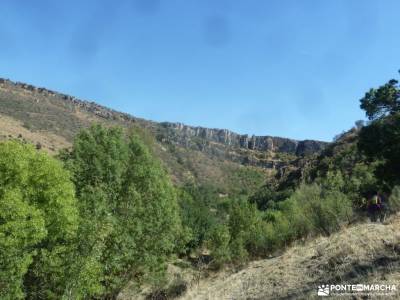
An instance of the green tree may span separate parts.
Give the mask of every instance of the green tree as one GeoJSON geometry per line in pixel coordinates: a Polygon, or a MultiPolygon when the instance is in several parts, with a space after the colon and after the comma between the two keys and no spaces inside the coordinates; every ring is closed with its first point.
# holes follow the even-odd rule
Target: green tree
{"type": "Polygon", "coordinates": [[[369,159],[370,161],[381,160],[384,162],[377,168],[376,173],[377,177],[382,181],[386,181],[390,186],[399,183],[400,165],[400,113],[396,113],[383,119],[377,119],[368,126],[362,128],[359,137],[358,147],[369,159]]]}
{"type": "Polygon", "coordinates": [[[389,198],[388,204],[388,208],[390,212],[395,213],[399,211],[400,211],[400,186],[395,186],[393,189],[391,194],[389,198]]]}
{"type": "Polygon", "coordinates": [[[363,127],[359,135],[358,147],[371,161],[376,160],[383,160],[384,162],[376,171],[377,176],[384,185],[387,185],[388,190],[395,184],[399,183],[398,175],[400,171],[400,157],[398,154],[400,150],[400,87],[397,80],[394,79],[377,89],[372,89],[360,100],[361,104],[360,107],[365,110],[367,116],[372,122],[367,126],[363,127]]]}
{"type": "Polygon", "coordinates": [[[219,268],[225,263],[229,262],[231,260],[230,243],[231,239],[228,226],[224,224],[217,224],[208,232],[206,244],[210,251],[213,258],[213,264],[215,268],[219,268]]]}
{"type": "Polygon", "coordinates": [[[377,89],[370,89],[360,101],[361,103],[360,107],[365,111],[367,115],[370,120],[375,120],[383,117],[389,115],[394,114],[400,112],[400,97],[398,81],[393,79],[387,83],[377,89]]]}
{"type": "Polygon", "coordinates": [[[23,297],[25,292],[27,297],[33,299],[37,298],[58,299],[64,295],[68,280],[71,271],[68,262],[69,253],[73,247],[78,225],[78,216],[74,194],[74,189],[68,173],[63,169],[61,163],[46,155],[35,150],[33,146],[23,144],[13,141],[0,143],[0,262],[1,266],[0,279],[0,294],[2,299],[18,299],[23,297]]]}
{"type": "Polygon", "coordinates": [[[352,213],[352,207],[351,202],[346,195],[341,192],[334,186],[338,182],[338,178],[334,176],[334,180],[322,185],[313,184],[311,185],[301,185],[292,196],[289,200],[295,202],[292,204],[299,209],[295,212],[302,216],[301,221],[299,224],[293,224],[294,229],[295,228],[300,226],[308,230],[311,226],[311,232],[328,235],[337,230],[338,230],[343,223],[348,222],[352,213]],[[327,190],[326,186],[331,186],[331,188],[327,190]],[[304,222],[304,217],[308,221],[304,222]],[[321,187],[325,185],[325,188],[321,187]]]}
{"type": "Polygon", "coordinates": [[[216,224],[218,221],[215,212],[215,205],[218,199],[212,189],[204,186],[197,186],[190,184],[179,189],[178,194],[179,205],[181,210],[182,223],[187,227],[190,233],[190,237],[186,246],[188,251],[191,251],[200,248],[206,240],[209,232],[216,224]]]}
{"type": "MultiPolygon", "coordinates": [[[[159,163],[137,136],[126,137],[120,128],[106,128],[95,125],[81,132],[75,140],[72,151],[62,155],[67,167],[73,172],[79,200],[81,217],[79,250],[86,263],[82,262],[88,272],[95,266],[94,271],[83,276],[90,279],[91,295],[101,293],[113,298],[129,280],[133,279],[139,284],[145,281],[154,283],[161,278],[165,269],[165,263],[179,244],[182,233],[175,191],[167,175],[159,163]]],[[[82,280],[75,279],[76,284],[82,280]]]]}
{"type": "Polygon", "coordinates": [[[232,257],[238,261],[245,261],[249,255],[257,255],[262,238],[262,221],[260,212],[257,209],[255,205],[243,200],[236,200],[233,204],[229,212],[229,219],[228,223],[231,240],[232,257]]]}
{"type": "Polygon", "coordinates": [[[271,209],[275,208],[278,203],[288,198],[293,192],[293,190],[289,188],[280,190],[277,190],[276,187],[266,184],[257,190],[253,195],[249,197],[249,202],[255,204],[259,210],[263,210],[271,209]]]}

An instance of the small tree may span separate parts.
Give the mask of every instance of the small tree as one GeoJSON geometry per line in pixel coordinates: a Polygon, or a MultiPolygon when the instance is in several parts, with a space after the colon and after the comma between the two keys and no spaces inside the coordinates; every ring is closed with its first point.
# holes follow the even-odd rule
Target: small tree
{"type": "MultiPolygon", "coordinates": [[[[62,155],[68,167],[73,173],[80,204],[80,212],[83,220],[80,225],[80,237],[79,256],[84,260],[80,263],[85,266],[80,273],[91,284],[87,297],[96,295],[102,291],[103,296],[115,297],[123,286],[134,277],[137,284],[145,281],[154,283],[162,277],[167,261],[181,243],[182,231],[175,191],[167,175],[159,163],[136,135],[126,137],[120,128],[106,128],[96,125],[79,133],[75,140],[72,152],[62,155]]],[[[76,284],[75,289],[84,288],[76,284]]],[[[83,282],[77,278],[75,282],[83,282]]],[[[73,285],[70,290],[73,294],[73,285]]]]}
{"type": "Polygon", "coordinates": [[[389,196],[389,201],[388,205],[389,207],[389,211],[391,211],[393,213],[400,211],[400,186],[395,186],[392,191],[390,198],[389,196]]]}
{"type": "Polygon", "coordinates": [[[302,185],[293,195],[290,199],[298,209],[297,214],[304,216],[310,223],[310,225],[302,219],[302,221],[295,225],[304,227],[303,231],[306,232],[311,224],[311,231],[315,233],[320,233],[328,235],[338,229],[345,222],[349,221],[352,211],[351,201],[342,193],[338,190],[334,189],[321,188],[321,186],[316,184],[310,185],[302,185]]]}
{"type": "Polygon", "coordinates": [[[230,261],[231,259],[230,246],[229,248],[231,238],[230,237],[229,228],[225,225],[221,224],[217,224],[209,231],[207,239],[207,247],[210,249],[213,260],[214,267],[219,268],[225,263],[230,261]]]}
{"type": "Polygon", "coordinates": [[[370,120],[375,120],[383,117],[389,115],[394,114],[400,111],[400,97],[398,81],[393,79],[387,83],[377,89],[370,89],[360,101],[361,103],[360,107],[365,111],[367,115],[370,120]]]}
{"type": "Polygon", "coordinates": [[[0,260],[1,264],[0,281],[0,294],[2,299],[18,299],[23,297],[25,291],[28,298],[43,298],[52,299],[59,298],[63,295],[69,278],[70,270],[68,258],[75,240],[78,224],[78,217],[73,186],[67,173],[59,162],[43,153],[37,152],[33,146],[13,141],[0,144],[0,260]]]}

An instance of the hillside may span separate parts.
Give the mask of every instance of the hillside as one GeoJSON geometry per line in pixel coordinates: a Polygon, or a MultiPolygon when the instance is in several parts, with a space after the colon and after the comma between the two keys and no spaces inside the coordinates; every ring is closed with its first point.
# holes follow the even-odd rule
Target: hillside
{"type": "MultiPolygon", "coordinates": [[[[318,299],[317,292],[318,286],[322,284],[388,284],[386,285],[397,284],[397,292],[383,299],[399,299],[400,265],[400,235],[398,229],[400,225],[400,215],[396,215],[386,224],[376,223],[362,223],[351,226],[329,237],[320,237],[305,243],[300,242],[286,250],[282,255],[268,259],[253,261],[239,271],[226,271],[212,274],[198,282],[194,277],[187,291],[180,299],[185,300],[261,299],[318,299]]],[[[122,293],[119,299],[123,300],[134,299],[138,297],[122,293]]],[[[348,299],[351,297],[336,297],[340,299],[348,299]]]]}
{"type": "MultiPolygon", "coordinates": [[[[51,300],[65,297],[72,299],[196,299],[313,299],[320,284],[394,284],[399,278],[399,236],[400,186],[398,182],[400,110],[397,81],[391,81],[360,101],[371,121],[365,125],[360,123],[330,144],[316,141],[298,141],[277,137],[240,135],[227,130],[193,127],[177,123],[158,123],[141,119],[72,97],[29,85],[0,80],[0,138],[11,141],[0,143],[1,186],[2,254],[6,259],[5,271],[0,272],[1,297],[39,299],[47,292],[51,300]],[[370,223],[366,216],[375,221],[386,215],[392,217],[386,224],[370,223]]],[[[391,294],[393,300],[399,295],[391,294]]]]}
{"type": "Polygon", "coordinates": [[[20,138],[28,141],[48,152],[54,154],[59,150],[70,146],[75,134],[82,128],[88,127],[93,123],[101,123],[108,126],[117,125],[126,128],[138,128],[146,137],[156,155],[161,158],[176,184],[193,180],[199,183],[217,185],[223,193],[232,192],[232,187],[242,185],[258,186],[265,178],[285,169],[298,169],[298,158],[316,153],[323,149],[327,143],[309,140],[302,141],[270,136],[254,136],[242,135],[223,129],[213,129],[189,126],[179,123],[158,123],[134,117],[128,114],[115,111],[92,102],[80,100],[74,97],[49,90],[22,83],[16,83],[6,79],[0,79],[0,139],[11,138],[20,138]],[[244,178],[258,178],[254,182],[241,182],[244,173],[254,175],[244,178]]]}

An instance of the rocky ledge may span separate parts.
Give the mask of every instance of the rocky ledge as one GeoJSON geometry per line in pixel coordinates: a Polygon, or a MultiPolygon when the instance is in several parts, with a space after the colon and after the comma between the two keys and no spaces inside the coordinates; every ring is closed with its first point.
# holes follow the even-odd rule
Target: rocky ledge
{"type": "Polygon", "coordinates": [[[129,123],[132,122],[138,122],[142,125],[156,132],[164,132],[163,137],[159,139],[162,143],[166,139],[182,146],[188,146],[192,140],[197,138],[208,143],[212,142],[221,144],[227,147],[248,149],[250,150],[279,152],[302,156],[312,154],[320,151],[329,143],[320,141],[308,140],[301,141],[285,138],[269,136],[241,135],[226,129],[215,129],[189,126],[181,123],[172,123],[168,122],[158,123],[141,119],[126,113],[122,113],[90,101],[81,100],[74,97],[43,88],[20,82],[14,82],[8,79],[0,78],[0,87],[7,88],[24,90],[25,92],[44,96],[47,98],[55,98],[62,101],[67,102],[73,106],[87,111],[97,116],[105,119],[118,120],[129,123]]]}
{"type": "Polygon", "coordinates": [[[175,137],[175,141],[178,140],[180,144],[187,144],[188,139],[199,138],[209,141],[226,145],[235,148],[242,148],[251,150],[279,152],[291,154],[298,156],[302,156],[312,154],[320,151],[325,148],[328,144],[327,142],[311,140],[303,140],[301,141],[285,138],[270,136],[241,135],[226,129],[213,129],[201,127],[196,127],[190,126],[180,123],[175,123],[166,122],[159,124],[170,131],[172,130],[177,133],[178,137],[175,137]]]}

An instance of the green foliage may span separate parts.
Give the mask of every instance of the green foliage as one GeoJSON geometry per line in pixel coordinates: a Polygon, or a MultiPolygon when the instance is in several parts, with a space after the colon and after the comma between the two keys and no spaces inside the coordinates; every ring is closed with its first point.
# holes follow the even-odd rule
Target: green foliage
{"type": "Polygon", "coordinates": [[[342,191],[351,199],[353,203],[353,207],[358,208],[362,208],[365,204],[365,198],[371,191],[378,190],[379,186],[375,173],[376,168],[379,163],[374,163],[368,164],[363,162],[359,162],[354,165],[350,175],[345,177],[345,183],[343,186],[342,191]]]}
{"type": "Polygon", "coordinates": [[[217,224],[208,232],[207,241],[207,245],[211,252],[213,259],[214,267],[219,268],[225,263],[230,261],[231,257],[230,244],[230,236],[229,229],[226,225],[222,224],[217,224]]]}
{"type": "Polygon", "coordinates": [[[377,169],[376,173],[377,177],[386,182],[392,186],[399,182],[400,166],[400,113],[395,113],[383,119],[379,119],[374,121],[368,126],[362,128],[359,139],[358,146],[361,151],[371,160],[382,160],[385,162],[377,169]]]}
{"type": "Polygon", "coordinates": [[[4,191],[3,189],[0,199],[0,218],[1,222],[0,229],[0,260],[1,264],[0,281],[1,290],[0,295],[2,299],[19,299],[24,297],[22,286],[23,277],[27,272],[33,260],[33,256],[37,253],[32,249],[47,235],[44,219],[39,210],[29,205],[23,198],[20,192],[14,190],[4,191]]]}
{"type": "Polygon", "coordinates": [[[358,146],[361,152],[368,157],[370,161],[379,160],[385,161],[376,171],[377,176],[383,184],[390,188],[399,182],[398,175],[400,171],[400,138],[400,87],[397,80],[392,80],[377,89],[371,89],[361,100],[361,108],[365,110],[367,116],[372,121],[369,125],[362,128],[360,132],[358,146]]]}
{"type": "Polygon", "coordinates": [[[390,198],[389,196],[389,201],[388,206],[390,212],[394,213],[400,211],[400,186],[395,186],[392,191],[390,198]]]}
{"type": "Polygon", "coordinates": [[[71,153],[62,155],[66,165],[73,173],[73,177],[80,203],[81,222],[79,232],[79,242],[78,253],[80,264],[84,266],[73,280],[75,291],[71,290],[72,295],[85,286],[81,283],[87,283],[85,298],[101,294],[113,297],[133,277],[138,284],[145,282],[155,282],[161,278],[165,269],[165,264],[178,245],[182,236],[182,232],[175,191],[164,171],[137,136],[132,135],[127,139],[120,128],[106,128],[96,125],[78,134],[71,153]]]}
{"type": "Polygon", "coordinates": [[[254,203],[260,211],[261,210],[272,209],[276,207],[277,203],[286,199],[293,193],[293,190],[289,188],[288,189],[278,190],[276,188],[269,185],[265,185],[260,188],[252,195],[249,198],[250,203],[254,203]]]}
{"type": "Polygon", "coordinates": [[[124,173],[127,168],[129,150],[121,129],[117,127],[115,128],[106,128],[99,125],[94,125],[88,130],[81,131],[76,137],[74,142],[73,149],[66,161],[68,167],[73,173],[74,182],[77,190],[78,196],[84,188],[88,186],[97,186],[102,185],[109,197],[112,198],[116,196],[121,189],[124,173]]]}
{"type": "Polygon", "coordinates": [[[375,120],[383,117],[388,115],[400,112],[400,98],[398,82],[397,80],[390,80],[389,82],[382,86],[377,89],[370,89],[360,101],[361,103],[360,107],[365,110],[367,115],[370,120],[375,120]]]}
{"type": "MultiPolygon", "coordinates": [[[[300,227],[293,227],[291,223],[297,223],[297,220],[291,219],[290,216],[298,216],[298,215],[291,213],[295,210],[295,206],[293,202],[283,202],[279,205],[283,206],[287,206],[284,210],[267,210],[264,215],[264,219],[266,222],[265,229],[266,227],[266,241],[264,247],[267,252],[272,252],[278,249],[286,246],[293,240],[295,236],[302,236],[296,233],[300,227]]],[[[308,233],[307,230],[304,234],[308,233]]]]}
{"type": "Polygon", "coordinates": [[[248,167],[243,166],[243,167],[236,169],[229,173],[229,180],[231,183],[229,187],[229,193],[237,195],[248,195],[252,193],[260,187],[265,181],[265,174],[256,168],[248,167]]]}
{"type": "Polygon", "coordinates": [[[226,220],[214,225],[207,235],[207,246],[210,248],[213,259],[214,266],[218,267],[227,262],[242,263],[253,257],[260,255],[264,250],[265,239],[263,233],[264,225],[260,213],[254,205],[242,199],[233,200],[228,210],[228,216],[226,220]]]}
{"type": "Polygon", "coordinates": [[[274,210],[268,209],[264,214],[264,219],[268,224],[264,226],[265,238],[264,246],[270,251],[278,249],[285,246],[295,240],[312,235],[321,234],[328,235],[339,229],[342,224],[348,222],[352,212],[351,202],[338,188],[341,184],[340,175],[331,175],[330,178],[320,184],[302,185],[298,188],[290,198],[279,203],[278,207],[274,210]]]}
{"type": "Polygon", "coordinates": [[[63,295],[68,281],[69,268],[68,259],[75,238],[78,225],[78,216],[73,186],[69,179],[68,173],[64,171],[60,163],[44,154],[38,152],[31,146],[12,141],[0,144],[0,261],[1,265],[0,280],[0,294],[2,299],[18,299],[23,297],[25,292],[28,298],[37,298],[58,299],[63,295]]]}
{"type": "Polygon", "coordinates": [[[217,199],[211,188],[204,186],[197,187],[193,185],[187,185],[179,190],[179,196],[178,196],[181,213],[182,222],[188,230],[188,239],[185,247],[188,252],[200,248],[205,241],[209,231],[214,227],[217,222],[217,217],[214,212],[217,199]]]}
{"type": "Polygon", "coordinates": [[[311,172],[312,174],[311,179],[308,183],[314,182],[321,183],[325,181],[324,186],[329,181],[333,181],[330,185],[334,185],[351,200],[353,207],[357,209],[362,209],[365,205],[365,197],[373,191],[381,190],[379,181],[376,175],[376,170],[382,162],[377,160],[373,161],[368,161],[364,155],[359,150],[357,146],[358,138],[353,131],[344,135],[340,140],[328,147],[325,151],[319,158],[311,172]],[[335,179],[338,182],[334,183],[335,179]]]}
{"type": "Polygon", "coordinates": [[[247,201],[239,201],[234,202],[229,212],[229,218],[228,223],[231,239],[232,257],[240,261],[244,261],[249,254],[254,256],[257,255],[258,248],[261,242],[262,226],[262,221],[260,212],[257,209],[255,205],[251,204],[247,201]]]}
{"type": "MultiPolygon", "coordinates": [[[[311,226],[307,228],[313,232],[328,235],[339,229],[343,222],[349,221],[352,211],[351,201],[341,192],[335,186],[328,188],[333,182],[328,182],[321,186],[316,184],[301,186],[292,196],[289,201],[294,201],[300,210],[297,213],[301,215],[309,221],[311,226]]],[[[337,183],[336,177],[333,184],[337,183]]]]}

